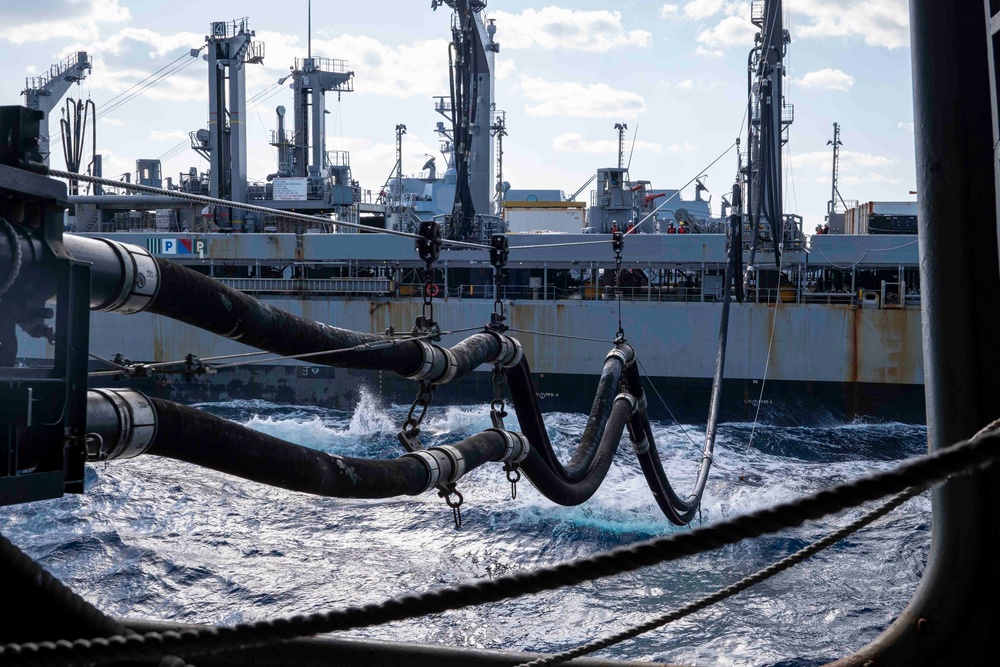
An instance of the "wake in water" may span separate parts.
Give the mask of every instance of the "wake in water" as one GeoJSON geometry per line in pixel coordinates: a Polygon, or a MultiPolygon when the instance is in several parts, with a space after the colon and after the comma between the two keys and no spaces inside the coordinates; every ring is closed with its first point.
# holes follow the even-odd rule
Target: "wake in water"
{"type": "MultiPolygon", "coordinates": [[[[0,510],[0,531],[89,600],[111,615],[228,624],[379,601],[402,594],[554,564],[681,529],[668,523],[654,503],[626,440],[603,486],[589,502],[577,507],[556,507],[522,481],[515,501],[500,466],[478,468],[458,483],[465,497],[463,530],[454,531],[450,511],[434,493],[372,502],[318,498],[264,486],[170,460],[148,457],[88,468],[86,494],[0,510]]],[[[875,638],[905,605],[923,571],[929,540],[929,499],[922,495],[866,530],[788,572],[676,624],[601,653],[609,657],[720,665],[814,665],[839,657],[875,638]]],[[[681,561],[559,591],[354,633],[358,636],[533,651],[555,652],[622,629],[719,589],[789,554],[862,514],[862,508],[813,524],[681,561]]],[[[721,424],[713,469],[702,510],[703,522],[738,515],[854,478],[925,450],[924,426],[854,423],[817,428],[758,427],[749,447],[750,424],[721,424]]],[[[397,457],[402,450],[395,436],[409,406],[385,406],[366,392],[353,412],[245,401],[200,405],[203,409],[284,439],[335,454],[373,458],[397,457]]],[[[674,487],[684,494],[694,483],[699,456],[699,427],[654,423],[656,441],[674,487]]],[[[432,407],[420,433],[425,446],[452,443],[491,426],[487,407],[432,407]]],[[[585,414],[548,413],[545,420],[551,440],[564,459],[587,423],[585,414]]]]}

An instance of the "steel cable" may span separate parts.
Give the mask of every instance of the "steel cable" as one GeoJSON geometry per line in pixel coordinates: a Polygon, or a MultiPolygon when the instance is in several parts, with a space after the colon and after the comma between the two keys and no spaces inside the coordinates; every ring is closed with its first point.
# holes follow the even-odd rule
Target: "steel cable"
{"type": "Polygon", "coordinates": [[[547,656],[522,664],[516,667],[536,667],[559,664],[609,647],[639,636],[695,613],[735,595],[800,563],[889,513],[922,492],[925,488],[915,487],[900,494],[846,526],[809,545],[789,556],[743,579],[698,600],[620,632],[560,653],[547,656]]]}
{"type": "Polygon", "coordinates": [[[914,487],[937,484],[958,473],[965,472],[1000,460],[1000,434],[994,430],[930,454],[910,459],[890,470],[878,472],[804,497],[713,524],[624,547],[576,561],[536,570],[388,600],[381,603],[228,627],[202,628],[60,642],[8,644],[0,648],[0,659],[10,665],[56,665],[133,660],[169,654],[192,655],[268,645],[303,636],[373,626],[503,600],[579,584],[708,551],[794,526],[914,487]]]}
{"type": "MultiPolygon", "coordinates": [[[[331,226],[339,226],[371,232],[385,234],[419,240],[419,235],[395,230],[374,228],[362,224],[343,221],[334,221],[326,218],[262,206],[238,202],[173,190],[169,190],[133,183],[129,183],[46,168],[43,173],[53,177],[84,182],[149,194],[159,195],[208,205],[229,207],[264,214],[278,214],[286,218],[331,226]]],[[[486,245],[443,239],[442,243],[455,246],[483,250],[490,250],[486,245]]]]}

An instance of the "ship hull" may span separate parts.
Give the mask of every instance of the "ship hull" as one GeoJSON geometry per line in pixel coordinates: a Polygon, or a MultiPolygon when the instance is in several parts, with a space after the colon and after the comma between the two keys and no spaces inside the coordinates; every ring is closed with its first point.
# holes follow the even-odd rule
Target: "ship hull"
{"type": "MultiPolygon", "coordinates": [[[[767,423],[808,424],[864,418],[922,423],[924,417],[920,309],[865,309],[839,305],[789,304],[735,304],[731,317],[721,418],[728,421],[751,421],[757,416],[767,423]]],[[[641,364],[642,373],[653,381],[648,403],[653,416],[690,423],[705,422],[722,305],[715,303],[660,303],[637,300],[621,302],[621,325],[641,364]]],[[[519,301],[506,304],[513,335],[523,342],[543,411],[588,411],[600,370],[618,327],[619,303],[612,301],[519,301]]],[[[185,402],[249,399],[352,409],[363,389],[389,403],[410,403],[416,384],[394,374],[340,369],[284,360],[241,366],[189,379],[172,373],[145,380],[122,380],[153,394],[185,402]]],[[[245,346],[160,316],[92,313],[91,351],[107,359],[119,354],[136,362],[182,361],[189,353],[203,358],[253,351],[245,346]]],[[[370,332],[409,330],[423,305],[416,299],[325,299],[283,298],[268,301],[274,306],[335,326],[370,332]]],[[[446,331],[468,330],[489,322],[492,301],[452,299],[435,303],[435,317],[446,331]]],[[[487,367],[437,392],[440,402],[464,404],[488,403],[494,395],[487,367]]],[[[45,345],[22,339],[21,356],[28,363],[36,363],[50,354],[45,345]]],[[[469,333],[446,334],[441,343],[451,345],[469,333]]],[[[106,379],[94,377],[95,386],[106,379]]]]}

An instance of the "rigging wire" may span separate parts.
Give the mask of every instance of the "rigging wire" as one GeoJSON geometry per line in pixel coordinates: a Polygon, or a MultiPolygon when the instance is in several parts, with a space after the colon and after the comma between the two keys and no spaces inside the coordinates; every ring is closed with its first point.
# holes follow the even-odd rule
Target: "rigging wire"
{"type": "MultiPolygon", "coordinates": [[[[268,145],[271,151],[273,160],[277,161],[277,154],[274,147],[271,143],[270,138],[259,110],[261,105],[258,104],[253,107],[264,135],[264,140],[268,145]]],[[[250,90],[249,83],[247,83],[247,89],[250,90]]]]}
{"type": "Polygon", "coordinates": [[[150,81],[134,92],[112,104],[108,105],[97,114],[97,118],[99,119],[119,109],[168,78],[199,61],[197,58],[191,58],[190,60],[178,66],[176,66],[162,75],[150,81]]]}
{"type": "Polygon", "coordinates": [[[102,106],[109,106],[114,102],[145,82],[172,66],[187,56],[189,56],[189,52],[185,52],[172,61],[133,85],[104,102],[102,106]]]}
{"type": "Polygon", "coordinates": [[[262,107],[264,103],[276,96],[286,89],[282,86],[278,86],[277,88],[265,96],[263,93],[247,108],[256,110],[262,107]]]}
{"type": "Polygon", "coordinates": [[[159,160],[164,161],[170,160],[184,152],[185,149],[189,147],[190,143],[190,139],[184,139],[176,145],[165,152],[158,157],[159,160]]]}
{"type": "MultiPolygon", "coordinates": [[[[624,232],[626,236],[630,234],[636,233],[639,228],[653,216],[664,206],[678,196],[682,190],[686,188],[690,185],[718,162],[734,148],[738,143],[734,142],[709,164],[669,197],[665,198],[663,202],[634,225],[632,229],[624,232]]],[[[604,240],[560,243],[549,244],[519,245],[510,247],[510,252],[526,249],[549,248],[602,244],[612,243],[611,239],[604,240]]]]}
{"type": "MultiPolygon", "coordinates": [[[[746,449],[751,449],[753,440],[759,421],[759,416],[763,400],[764,393],[769,367],[769,363],[771,356],[778,313],[781,301],[781,265],[783,260],[783,256],[779,256],[778,262],[777,279],[777,290],[775,308],[772,318],[767,352],[761,385],[760,393],[758,398],[753,422],[746,449]]],[[[759,294],[760,286],[757,284],[756,288],[759,294]]]]}
{"type": "Polygon", "coordinates": [[[649,373],[645,369],[641,362],[637,356],[637,362],[650,387],[661,403],[666,410],[671,419],[680,427],[682,433],[694,447],[696,447],[701,454],[701,448],[694,440],[682,423],[677,419],[664,399],[656,388],[649,373]]]}
{"type": "MultiPolygon", "coordinates": [[[[252,212],[271,214],[278,211],[283,217],[315,223],[323,224],[330,227],[338,226],[413,239],[421,239],[420,235],[394,230],[373,228],[362,224],[343,221],[334,221],[319,216],[309,215],[267,207],[172,190],[119,181],[46,168],[43,173],[54,177],[121,188],[133,191],[166,196],[173,198],[213,205],[235,208],[252,212]]],[[[489,251],[489,246],[481,244],[455,240],[443,239],[442,244],[489,251]]]]}
{"type": "Polygon", "coordinates": [[[560,334],[549,332],[545,332],[510,328],[509,331],[525,334],[560,338],[613,344],[614,340],[600,338],[576,336],[564,334],[560,334]]]}
{"type": "MultiPolygon", "coordinates": [[[[323,355],[329,355],[344,352],[369,350],[384,346],[388,347],[399,343],[430,338],[436,335],[443,336],[481,330],[480,326],[454,329],[432,334],[396,334],[397,338],[379,342],[378,344],[366,343],[348,348],[320,351],[291,355],[285,355],[275,356],[264,359],[256,359],[216,366],[212,370],[228,369],[241,366],[275,361],[303,359],[323,355]]],[[[264,350],[250,352],[197,358],[201,363],[229,359],[261,356],[270,353],[264,350]]],[[[92,354],[90,355],[115,367],[121,371],[96,371],[87,374],[90,377],[120,376],[122,371],[127,371],[131,368],[92,354]]],[[[142,368],[155,371],[164,368],[188,363],[187,359],[181,360],[141,364],[142,368]]]]}
{"type": "Polygon", "coordinates": [[[92,352],[88,352],[89,356],[95,359],[111,366],[125,371],[127,367],[116,362],[107,359],[96,354],[92,352]]]}

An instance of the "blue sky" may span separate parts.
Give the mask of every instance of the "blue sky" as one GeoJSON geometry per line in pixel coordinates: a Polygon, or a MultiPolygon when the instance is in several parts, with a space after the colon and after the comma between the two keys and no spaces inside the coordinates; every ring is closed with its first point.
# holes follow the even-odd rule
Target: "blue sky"
{"type": "MultiPolygon", "coordinates": [[[[630,174],[659,188],[681,187],[733,142],[740,128],[746,101],[746,59],[753,37],[749,1],[623,2],[610,11],[607,3],[590,0],[558,1],[490,0],[486,13],[497,24],[497,108],[507,111],[504,175],[514,188],[554,188],[573,193],[600,167],[616,163],[616,121],[628,123],[628,144],[637,130],[630,174]]],[[[804,215],[808,231],[822,220],[830,193],[830,155],[828,146],[834,120],[842,127],[841,191],[846,200],[907,200],[914,187],[912,110],[907,3],[901,0],[785,0],[786,28],[791,32],[785,100],[796,107],[786,154],[786,210],[804,215]]],[[[210,22],[247,16],[266,49],[264,65],[248,65],[249,96],[268,97],[248,114],[249,175],[261,179],[274,170],[274,155],[265,138],[274,127],[274,106],[291,106],[291,92],[273,85],[306,50],[306,0],[178,3],[155,0],[11,0],[0,6],[1,103],[18,104],[24,81],[70,53],[84,48],[94,57],[94,72],[69,96],[94,99],[100,112],[109,99],[190,49],[202,46],[210,22]]],[[[407,124],[403,170],[415,173],[430,154],[438,155],[432,96],[446,94],[450,13],[446,6],[431,12],[429,0],[346,3],[316,1],[313,8],[313,55],[345,59],[355,74],[355,92],[328,101],[327,149],[350,149],[354,174],[363,187],[378,190],[394,164],[394,125],[407,124]]],[[[134,159],[167,156],[208,120],[206,63],[197,60],[140,97],[103,116],[98,123],[98,149],[105,154],[106,175],[134,171],[134,159]]],[[[714,205],[734,180],[735,156],[731,153],[707,173],[714,205]]],[[[192,150],[181,150],[164,163],[164,174],[174,176],[191,166],[208,167],[192,150]]]]}

